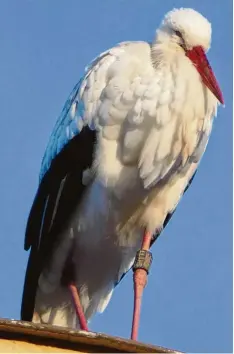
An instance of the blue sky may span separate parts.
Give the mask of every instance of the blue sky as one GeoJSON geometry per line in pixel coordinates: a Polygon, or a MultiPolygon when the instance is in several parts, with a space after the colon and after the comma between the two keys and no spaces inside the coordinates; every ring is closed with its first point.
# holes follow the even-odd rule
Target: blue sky
{"type": "MultiPolygon", "coordinates": [[[[210,20],[213,26],[213,37],[212,46],[208,56],[223,91],[226,105],[225,110],[221,107],[215,123],[212,136],[195,181],[183,200],[169,225],[153,247],[154,260],[144,298],[139,340],[190,352],[232,352],[232,346],[232,1],[194,0],[167,0],[161,1],[149,0],[0,0],[0,101],[1,112],[0,127],[1,174],[0,195],[0,281],[2,285],[0,295],[0,317],[19,319],[22,288],[28,254],[23,250],[24,234],[28,213],[36,191],[41,160],[51,131],[65,100],[82,73],[85,65],[99,53],[121,41],[130,40],[151,40],[164,14],[174,7],[192,7],[201,12],[210,20]]],[[[126,337],[130,335],[132,311],[132,272],[126,278],[116,290],[108,308],[103,314],[95,317],[91,325],[92,330],[126,337]]]]}

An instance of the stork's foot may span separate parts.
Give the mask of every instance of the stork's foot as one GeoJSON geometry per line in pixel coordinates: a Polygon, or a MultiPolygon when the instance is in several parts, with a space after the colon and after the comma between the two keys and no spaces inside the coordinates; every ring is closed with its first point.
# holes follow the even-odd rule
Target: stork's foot
{"type": "Polygon", "coordinates": [[[140,314],[143,291],[147,283],[148,273],[150,266],[152,262],[152,255],[149,251],[151,239],[152,235],[150,233],[146,232],[144,235],[141,249],[137,253],[135,261],[133,267],[134,277],[133,275],[134,281],[134,310],[133,315],[132,328],[131,339],[137,341],[140,318],[140,314]]]}
{"type": "Polygon", "coordinates": [[[80,300],[80,299],[77,288],[74,284],[69,284],[69,289],[71,293],[74,304],[75,309],[79,320],[80,326],[81,329],[85,331],[89,331],[88,328],[87,323],[83,310],[80,300]]]}

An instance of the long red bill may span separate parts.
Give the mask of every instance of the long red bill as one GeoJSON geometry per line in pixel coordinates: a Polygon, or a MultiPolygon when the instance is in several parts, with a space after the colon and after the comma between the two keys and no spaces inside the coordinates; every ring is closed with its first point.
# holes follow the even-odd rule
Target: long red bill
{"type": "Polygon", "coordinates": [[[207,58],[203,48],[200,46],[196,46],[186,52],[186,54],[188,57],[193,63],[201,76],[203,82],[210,90],[219,101],[222,104],[224,104],[223,94],[222,93],[214,74],[212,69],[207,58]]]}

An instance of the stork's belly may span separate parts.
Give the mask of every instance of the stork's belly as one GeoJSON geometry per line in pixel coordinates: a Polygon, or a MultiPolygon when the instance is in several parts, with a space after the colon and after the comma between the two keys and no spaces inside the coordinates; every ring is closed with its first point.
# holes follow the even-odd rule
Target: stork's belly
{"type": "Polygon", "coordinates": [[[74,230],[75,246],[73,256],[73,260],[75,264],[76,281],[81,293],[86,295],[90,300],[99,291],[108,293],[119,280],[123,274],[130,268],[134,260],[136,253],[140,246],[142,238],[142,229],[135,229],[133,233],[129,234],[118,233],[118,228],[122,215],[122,207],[125,200],[117,200],[112,193],[95,180],[87,190],[77,213],[76,226],[76,230],[74,230]]]}

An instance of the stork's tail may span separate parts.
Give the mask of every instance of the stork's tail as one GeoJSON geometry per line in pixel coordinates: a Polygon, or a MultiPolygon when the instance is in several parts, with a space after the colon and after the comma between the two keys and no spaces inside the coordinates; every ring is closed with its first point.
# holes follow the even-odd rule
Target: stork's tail
{"type": "Polygon", "coordinates": [[[33,315],[32,322],[36,323],[45,324],[49,324],[54,326],[67,327],[75,329],[79,329],[79,322],[77,318],[75,310],[71,299],[66,289],[60,288],[56,290],[58,291],[48,294],[43,293],[38,289],[36,300],[35,307],[33,315]]]}
{"type": "MultiPolygon", "coordinates": [[[[68,289],[64,287],[60,287],[56,292],[46,294],[39,289],[38,290],[36,300],[35,307],[33,315],[32,322],[36,323],[45,324],[50,324],[54,326],[67,327],[75,329],[80,329],[80,326],[71,295],[68,289]]],[[[105,288],[100,293],[95,295],[90,299],[85,293],[81,294],[81,301],[86,319],[87,323],[95,313],[98,312],[100,313],[104,311],[110,300],[113,292],[113,288],[111,289],[105,288]]]]}

